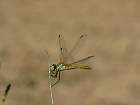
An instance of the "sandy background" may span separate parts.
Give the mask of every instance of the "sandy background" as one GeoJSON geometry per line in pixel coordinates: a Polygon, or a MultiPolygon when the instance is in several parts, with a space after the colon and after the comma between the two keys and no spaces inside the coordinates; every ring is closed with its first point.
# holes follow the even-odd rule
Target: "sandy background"
{"type": "Polygon", "coordinates": [[[12,88],[8,96],[6,103],[6,105],[50,105],[47,74],[47,59],[44,50],[47,49],[52,59],[56,63],[58,59],[58,45],[57,40],[58,34],[62,34],[64,36],[68,49],[71,48],[74,43],[79,37],[82,34],[87,34],[88,36],[85,44],[77,51],[77,55],[74,57],[81,58],[90,55],[95,55],[92,65],[93,69],[92,71],[69,71],[63,73],[61,82],[54,87],[56,105],[140,105],[140,46],[140,1],[138,0],[0,0],[0,61],[3,63],[0,71],[0,94],[2,94],[7,84],[10,82],[12,83],[12,88]]]}

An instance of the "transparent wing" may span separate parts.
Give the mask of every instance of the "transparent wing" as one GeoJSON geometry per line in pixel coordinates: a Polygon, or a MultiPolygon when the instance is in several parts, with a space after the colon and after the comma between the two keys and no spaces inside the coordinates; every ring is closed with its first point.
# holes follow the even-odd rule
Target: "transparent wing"
{"type": "Polygon", "coordinates": [[[44,50],[45,53],[48,61],[48,66],[52,64],[52,62],[50,58],[49,54],[47,50],[44,50]]]}
{"type": "Polygon", "coordinates": [[[62,63],[67,62],[67,59],[66,59],[68,55],[68,50],[67,50],[65,42],[62,36],[62,35],[59,34],[58,39],[59,43],[60,57],[60,61],[58,62],[62,63]]]}
{"type": "Polygon", "coordinates": [[[47,50],[45,50],[45,53],[47,57],[48,63],[48,75],[49,79],[48,77],[49,81],[49,85],[51,86],[53,80],[52,79],[50,73],[50,69],[52,68],[50,68],[52,64],[49,54],[47,50]]]}
{"type": "MultiPolygon", "coordinates": [[[[58,78],[55,78],[51,76],[51,68],[52,62],[49,55],[47,50],[45,50],[46,56],[47,54],[48,66],[48,75],[49,85],[50,89],[51,89],[51,88],[55,83],[56,85],[56,83],[58,80],[58,78]]],[[[51,91],[53,90],[51,90],[49,90],[51,91]]],[[[59,75],[60,75],[60,74],[59,73],[59,75]]]]}
{"type": "Polygon", "coordinates": [[[86,39],[86,35],[81,35],[74,45],[70,51],[68,51],[67,47],[66,49],[66,44],[62,36],[63,35],[59,35],[58,40],[59,38],[59,42],[60,56],[60,62],[63,63],[68,63],[74,60],[73,55],[76,55],[74,54],[78,52],[76,51],[80,51],[79,48],[81,48],[85,41],[84,40],[86,39]]]}
{"type": "Polygon", "coordinates": [[[80,48],[83,46],[87,35],[83,34],[84,35],[81,35],[72,48],[69,52],[67,58],[65,59],[69,60],[66,62],[69,63],[73,61],[74,61],[74,60],[73,56],[79,53],[77,52],[80,52],[80,48]]]}
{"type": "Polygon", "coordinates": [[[90,56],[83,58],[79,60],[73,62],[67,65],[77,65],[77,64],[88,65],[88,63],[86,64],[86,61],[87,63],[90,59],[91,61],[91,58],[95,57],[93,56],[90,56]]]}
{"type": "Polygon", "coordinates": [[[79,52],[78,48],[81,48],[85,41],[84,40],[86,39],[87,35],[83,34],[83,36],[82,34],[74,45],[72,49],[70,50],[69,54],[71,54],[77,51],[78,50],[79,52]]]}

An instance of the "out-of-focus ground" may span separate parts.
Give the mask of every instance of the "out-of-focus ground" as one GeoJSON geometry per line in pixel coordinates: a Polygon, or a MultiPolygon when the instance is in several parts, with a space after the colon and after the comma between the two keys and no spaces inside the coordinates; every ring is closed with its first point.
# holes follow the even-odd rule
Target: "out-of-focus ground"
{"type": "Polygon", "coordinates": [[[6,105],[50,105],[50,102],[48,86],[47,58],[44,52],[46,48],[55,63],[58,61],[58,45],[57,40],[58,34],[62,34],[64,37],[68,47],[70,49],[74,43],[79,37],[82,34],[88,34],[87,41],[80,49],[78,49],[76,57],[78,58],[90,55],[95,55],[92,65],[92,71],[69,71],[63,72],[61,82],[54,87],[56,105],[140,105],[140,29],[140,0],[67,0],[0,0],[0,61],[3,63],[0,71],[0,92],[2,95],[7,83],[12,82],[12,88],[7,98],[6,105]]]}

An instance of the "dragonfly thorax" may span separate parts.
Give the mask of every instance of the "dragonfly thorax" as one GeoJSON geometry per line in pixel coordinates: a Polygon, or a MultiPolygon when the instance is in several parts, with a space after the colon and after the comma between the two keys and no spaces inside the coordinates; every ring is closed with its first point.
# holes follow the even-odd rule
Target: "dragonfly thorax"
{"type": "Polygon", "coordinates": [[[64,64],[53,64],[50,66],[51,76],[56,77],[58,72],[59,71],[63,71],[65,68],[64,64]]]}
{"type": "Polygon", "coordinates": [[[65,65],[63,64],[53,64],[50,66],[50,70],[53,71],[59,70],[62,71],[65,69],[65,65]]]}
{"type": "Polygon", "coordinates": [[[65,70],[66,66],[63,64],[57,64],[57,68],[60,72],[61,71],[65,70]]]}

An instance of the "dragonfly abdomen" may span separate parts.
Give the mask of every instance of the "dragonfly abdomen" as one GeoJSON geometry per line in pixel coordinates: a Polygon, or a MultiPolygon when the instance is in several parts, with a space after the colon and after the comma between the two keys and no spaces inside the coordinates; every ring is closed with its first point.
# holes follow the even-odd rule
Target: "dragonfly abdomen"
{"type": "Polygon", "coordinates": [[[65,66],[65,69],[63,70],[67,70],[76,69],[92,69],[88,66],[65,66]]]}
{"type": "Polygon", "coordinates": [[[88,66],[82,66],[79,68],[84,69],[92,69],[88,66]]]}

